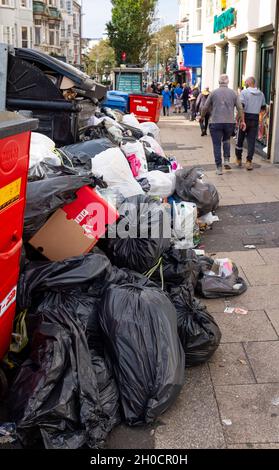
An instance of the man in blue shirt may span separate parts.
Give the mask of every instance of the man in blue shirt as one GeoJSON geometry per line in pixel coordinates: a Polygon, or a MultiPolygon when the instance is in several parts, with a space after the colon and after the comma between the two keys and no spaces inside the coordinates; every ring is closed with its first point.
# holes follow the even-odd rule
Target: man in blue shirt
{"type": "Polygon", "coordinates": [[[180,84],[178,84],[174,91],[174,103],[176,111],[177,112],[181,113],[182,105],[182,100],[183,90],[180,84]]]}

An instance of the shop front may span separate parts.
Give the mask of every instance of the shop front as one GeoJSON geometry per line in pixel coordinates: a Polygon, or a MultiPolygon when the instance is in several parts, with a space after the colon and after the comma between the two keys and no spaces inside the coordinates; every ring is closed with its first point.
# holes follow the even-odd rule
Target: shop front
{"type": "Polygon", "coordinates": [[[202,62],[203,48],[203,44],[199,43],[186,43],[180,45],[182,50],[184,64],[183,62],[183,68],[187,71],[187,78],[188,78],[187,82],[191,85],[201,84],[202,74],[202,62]]]}
{"type": "Polygon", "coordinates": [[[205,35],[203,73],[203,82],[215,89],[218,85],[218,79],[221,73],[228,73],[230,80],[230,86],[236,90],[244,89],[246,77],[253,76],[257,79],[257,85],[265,94],[267,105],[267,111],[262,113],[260,118],[259,139],[263,150],[268,144],[269,106],[271,97],[272,74],[274,63],[275,0],[237,0],[228,2],[222,2],[223,11],[220,2],[211,17],[207,18],[207,30],[205,35]],[[229,8],[223,9],[226,4],[229,8]]]}

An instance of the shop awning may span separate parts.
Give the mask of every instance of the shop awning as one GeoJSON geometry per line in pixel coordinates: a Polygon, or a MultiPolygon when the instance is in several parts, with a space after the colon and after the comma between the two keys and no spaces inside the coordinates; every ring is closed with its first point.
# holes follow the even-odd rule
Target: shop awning
{"type": "Polygon", "coordinates": [[[202,67],[202,56],[203,44],[201,43],[182,43],[181,46],[182,51],[184,59],[184,66],[193,68],[202,67]]]}

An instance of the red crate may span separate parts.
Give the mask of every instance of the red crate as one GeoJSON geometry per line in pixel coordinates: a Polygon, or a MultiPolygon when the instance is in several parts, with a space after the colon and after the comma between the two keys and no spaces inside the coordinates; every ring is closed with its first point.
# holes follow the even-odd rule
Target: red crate
{"type": "Polygon", "coordinates": [[[130,106],[130,113],[134,113],[140,122],[153,122],[157,123],[159,121],[161,112],[163,99],[162,96],[154,94],[129,94],[130,106]]]}

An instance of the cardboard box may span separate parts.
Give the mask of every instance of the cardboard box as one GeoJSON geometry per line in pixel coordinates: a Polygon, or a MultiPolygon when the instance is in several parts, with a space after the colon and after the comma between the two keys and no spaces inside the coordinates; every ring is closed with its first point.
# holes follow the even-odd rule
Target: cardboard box
{"type": "Polygon", "coordinates": [[[79,256],[88,252],[94,247],[97,242],[105,233],[107,229],[107,225],[112,224],[119,218],[117,211],[93,189],[86,186],[77,191],[77,199],[71,203],[58,210],[53,214],[42,228],[32,238],[29,243],[51,261],[61,261],[70,257],[79,256]]]}

